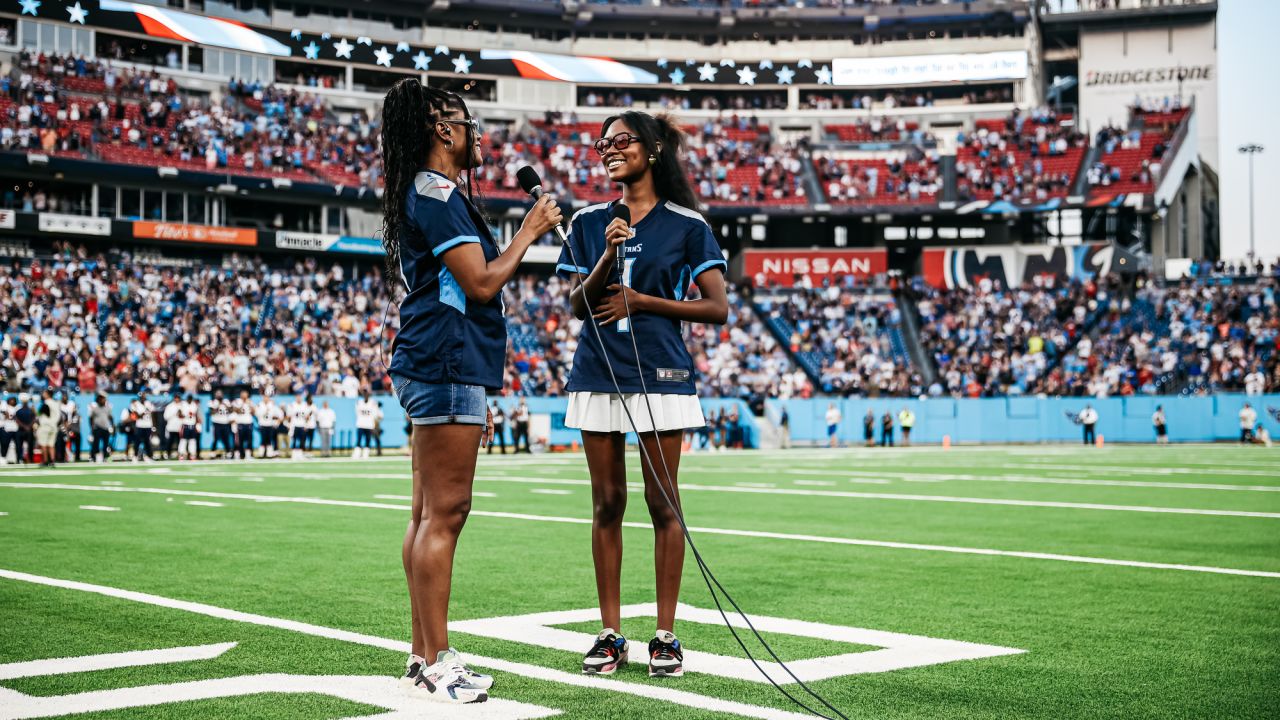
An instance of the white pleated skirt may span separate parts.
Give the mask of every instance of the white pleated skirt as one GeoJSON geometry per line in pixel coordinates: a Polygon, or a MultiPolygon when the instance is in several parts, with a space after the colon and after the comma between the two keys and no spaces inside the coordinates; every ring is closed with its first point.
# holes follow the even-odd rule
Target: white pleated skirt
{"type": "MultiPolygon", "coordinates": [[[[650,395],[647,405],[643,394],[636,393],[622,395],[639,432],[653,432],[655,423],[658,431],[679,430],[704,427],[706,422],[697,396],[672,394],[650,395]],[[652,407],[652,423],[650,417],[650,407],[652,407]]],[[[632,428],[621,402],[614,393],[576,392],[570,394],[565,419],[565,427],[597,432],[631,432],[632,428]]]]}

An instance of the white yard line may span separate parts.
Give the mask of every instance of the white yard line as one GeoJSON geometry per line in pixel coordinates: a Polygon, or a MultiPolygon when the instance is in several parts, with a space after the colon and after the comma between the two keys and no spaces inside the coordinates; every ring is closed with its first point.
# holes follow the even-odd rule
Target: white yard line
{"type": "Polygon", "coordinates": [[[120,511],[120,507],[92,505],[80,505],[78,509],[91,511],[112,512],[116,512],[120,511]]]}
{"type": "MultiPolygon", "coordinates": [[[[104,654],[85,659],[76,665],[73,672],[84,672],[151,665],[160,662],[168,663],[187,662],[216,658],[236,646],[236,641],[218,644],[104,654]]],[[[56,658],[14,663],[0,664],[0,680],[6,680],[66,673],[67,659],[56,658]]]]}
{"type": "MultiPolygon", "coordinates": [[[[47,577],[0,569],[0,578],[90,593],[232,621],[285,630],[307,635],[357,644],[407,654],[411,648],[409,642],[384,638],[287,619],[277,618],[100,585],[47,577]]],[[[654,684],[641,684],[576,674],[530,664],[467,654],[469,664],[530,678],[573,686],[632,695],[710,711],[729,713],[762,720],[808,720],[808,715],[711,697],[654,684]]],[[[436,715],[443,713],[442,709],[429,714],[436,715]]]]}
{"type": "Polygon", "coordinates": [[[573,491],[560,489],[540,488],[534,488],[529,491],[534,494],[555,495],[561,496],[566,495],[571,495],[573,491]]]}
{"type": "MultiPolygon", "coordinates": [[[[1118,566],[1274,578],[1280,578],[1280,572],[1126,560],[1058,554],[871,540],[690,526],[690,532],[755,538],[965,554],[971,554],[1118,566]]],[[[393,510],[403,512],[410,510],[410,506],[356,501],[331,500],[318,498],[272,496],[154,488],[116,488],[95,486],[53,485],[18,483],[0,483],[0,487],[20,489],[122,492],[168,495],[210,497],[254,501],[393,510]]],[[[471,510],[471,516],[513,519],[543,522],[591,525],[592,519],[471,510]]],[[[624,522],[625,527],[653,529],[648,523],[624,522]]]]}
{"type": "Polygon", "coordinates": [[[192,506],[211,507],[226,507],[223,503],[204,501],[185,501],[184,504],[192,506]]]}

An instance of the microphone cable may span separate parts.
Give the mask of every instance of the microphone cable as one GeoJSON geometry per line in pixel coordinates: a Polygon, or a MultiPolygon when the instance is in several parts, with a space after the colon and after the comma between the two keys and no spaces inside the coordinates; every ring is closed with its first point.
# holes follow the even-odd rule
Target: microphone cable
{"type": "MultiPolygon", "coordinates": [[[[638,445],[643,462],[647,464],[667,505],[672,511],[691,550],[704,581],[727,628],[757,670],[785,697],[814,716],[828,720],[835,719],[814,709],[788,691],[763,668],[734,628],[717,595],[717,587],[750,629],[755,638],[798,685],[842,720],[849,720],[847,716],[796,676],[758,632],[746,614],[714,575],[696,546],[680,508],[673,498],[675,483],[670,477],[658,433],[642,370],[640,374],[642,390],[663,464],[661,477],[642,439],[642,435],[622,392],[597,323],[588,304],[587,312],[594,337],[600,347],[614,390],[633,432],[637,435],[638,445]]],[[[527,166],[518,173],[522,187],[536,199],[542,195],[541,183],[533,169],[527,166]]],[[[586,305],[585,282],[586,276],[562,227],[557,226],[556,231],[582,281],[584,305],[586,305]]],[[[624,288],[624,307],[630,331],[634,329],[624,288]]],[[[631,339],[636,354],[637,368],[641,366],[633,333],[631,339]]]]}

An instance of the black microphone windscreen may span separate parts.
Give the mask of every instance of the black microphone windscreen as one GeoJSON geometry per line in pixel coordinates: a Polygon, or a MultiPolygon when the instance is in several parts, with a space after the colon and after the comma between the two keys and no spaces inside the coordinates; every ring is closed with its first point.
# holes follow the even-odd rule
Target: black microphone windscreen
{"type": "Polygon", "coordinates": [[[524,166],[518,170],[517,175],[518,182],[523,190],[527,193],[532,194],[535,188],[538,188],[541,184],[540,178],[535,170],[530,166],[524,166]]]}
{"type": "Polygon", "coordinates": [[[624,220],[629,226],[631,222],[631,215],[629,209],[625,204],[617,203],[612,207],[611,216],[614,218],[620,218],[624,220]]]}

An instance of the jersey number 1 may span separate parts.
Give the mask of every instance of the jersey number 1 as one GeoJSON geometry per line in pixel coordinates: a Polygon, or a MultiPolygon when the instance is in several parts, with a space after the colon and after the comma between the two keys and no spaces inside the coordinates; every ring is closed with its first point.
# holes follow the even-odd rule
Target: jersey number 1
{"type": "MultiPolygon", "coordinates": [[[[622,285],[627,288],[632,287],[632,271],[636,258],[624,257],[623,262],[622,285]]],[[[623,333],[630,332],[630,322],[629,318],[623,318],[617,322],[617,331],[623,333]]]]}

